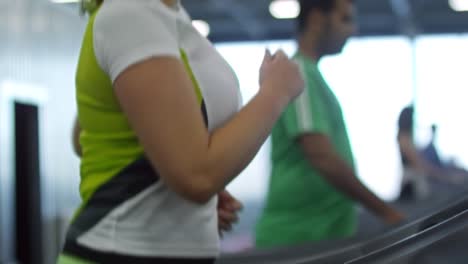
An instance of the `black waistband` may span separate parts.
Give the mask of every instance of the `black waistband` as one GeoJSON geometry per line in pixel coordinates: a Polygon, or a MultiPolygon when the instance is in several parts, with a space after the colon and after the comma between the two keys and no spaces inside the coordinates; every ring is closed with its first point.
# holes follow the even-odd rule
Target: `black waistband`
{"type": "Polygon", "coordinates": [[[112,253],[98,251],[83,247],[79,245],[75,242],[67,241],[65,244],[63,252],[68,255],[77,257],[88,261],[97,263],[102,264],[120,264],[118,263],[127,264],[194,264],[214,264],[216,259],[204,258],[203,259],[197,258],[162,258],[140,257],[131,256],[112,253]]]}

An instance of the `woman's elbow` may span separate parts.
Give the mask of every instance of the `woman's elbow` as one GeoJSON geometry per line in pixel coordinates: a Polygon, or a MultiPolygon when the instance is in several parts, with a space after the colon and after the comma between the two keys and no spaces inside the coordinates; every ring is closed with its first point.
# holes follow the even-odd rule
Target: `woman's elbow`
{"type": "Polygon", "coordinates": [[[172,186],[175,191],[184,198],[194,203],[202,205],[208,203],[218,192],[214,182],[204,175],[204,177],[197,177],[192,174],[187,174],[186,176],[180,177],[180,179],[172,182],[172,186]]]}

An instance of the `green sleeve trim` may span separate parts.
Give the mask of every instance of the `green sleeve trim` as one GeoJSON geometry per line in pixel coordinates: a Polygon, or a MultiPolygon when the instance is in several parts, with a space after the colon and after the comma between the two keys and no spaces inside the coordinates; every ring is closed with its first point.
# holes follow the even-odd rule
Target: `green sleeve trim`
{"type": "Polygon", "coordinates": [[[199,85],[197,80],[196,79],[192,69],[189,62],[188,57],[186,53],[183,49],[180,49],[180,54],[185,67],[188,72],[190,78],[194,86],[197,98],[198,104],[199,102],[200,106],[203,100],[203,96],[199,85]]]}
{"type": "Polygon", "coordinates": [[[56,264],[96,264],[96,263],[83,260],[73,256],[67,255],[62,253],[59,256],[56,264]]]}

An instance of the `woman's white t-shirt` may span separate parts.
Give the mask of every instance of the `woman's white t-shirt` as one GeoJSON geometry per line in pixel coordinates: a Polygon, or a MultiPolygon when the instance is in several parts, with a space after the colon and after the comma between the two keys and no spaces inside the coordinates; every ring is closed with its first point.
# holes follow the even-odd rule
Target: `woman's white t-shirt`
{"type": "MultiPolygon", "coordinates": [[[[185,65],[189,65],[194,84],[202,94],[208,129],[212,131],[230,119],[240,109],[241,101],[237,79],[231,68],[207,39],[202,36],[192,25],[189,17],[179,2],[174,7],[169,7],[159,0],[105,0],[95,16],[92,35],[95,58],[100,67],[112,82],[130,66],[152,57],[169,56],[181,59],[185,65]]],[[[213,257],[219,254],[219,242],[216,206],[217,202],[216,197],[203,206],[185,200],[173,191],[161,179],[157,183],[143,190],[109,211],[100,221],[78,236],[76,241],[82,246],[96,250],[121,254],[146,257],[213,257]]]]}

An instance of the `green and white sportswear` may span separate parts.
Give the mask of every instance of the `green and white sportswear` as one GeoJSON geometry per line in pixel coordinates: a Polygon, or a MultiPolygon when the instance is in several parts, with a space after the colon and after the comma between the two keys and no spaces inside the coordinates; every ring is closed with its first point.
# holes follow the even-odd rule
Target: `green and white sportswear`
{"type": "MultiPolygon", "coordinates": [[[[105,0],[97,12],[91,15],[85,34],[79,60],[76,81],[76,91],[80,123],[82,130],[80,137],[83,153],[81,165],[81,179],[80,192],[83,202],[76,214],[66,238],[64,254],[74,256],[90,255],[87,250],[137,257],[213,257],[219,254],[219,238],[217,228],[216,198],[203,205],[196,204],[183,198],[169,188],[152,168],[115,96],[112,84],[123,71],[132,65],[152,57],[167,56],[178,58],[183,62],[195,88],[208,130],[212,131],[231,118],[241,107],[241,99],[237,80],[233,71],[208,40],[199,34],[192,25],[189,17],[179,2],[172,9],[159,0],[105,0]]],[[[153,89],[159,89],[156,82],[153,89]]]]}

